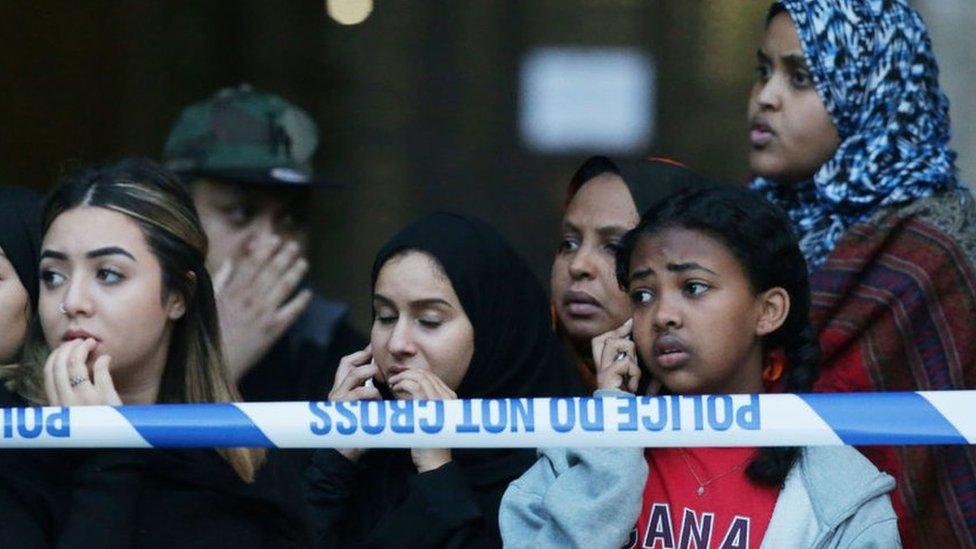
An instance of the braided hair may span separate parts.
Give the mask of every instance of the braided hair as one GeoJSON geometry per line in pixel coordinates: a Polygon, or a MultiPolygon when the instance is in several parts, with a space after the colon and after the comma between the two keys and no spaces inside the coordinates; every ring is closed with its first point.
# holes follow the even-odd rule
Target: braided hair
{"type": "MultiPolygon", "coordinates": [[[[679,192],[656,204],[643,214],[640,223],[622,239],[616,258],[616,277],[622,289],[626,290],[632,254],[639,238],[675,228],[702,232],[722,243],[740,263],[746,273],[753,291],[757,294],[776,287],[782,288],[790,295],[790,308],[786,319],[778,329],[762,338],[763,352],[782,350],[786,358],[786,379],[785,388],[787,392],[809,392],[819,373],[820,351],[815,331],[809,317],[810,295],[806,264],[792,231],[790,221],[784,211],[764,199],[754,191],[728,186],[715,187],[679,192]]],[[[750,479],[760,484],[773,486],[781,485],[800,455],[800,448],[761,448],[745,470],[750,479]]]]}

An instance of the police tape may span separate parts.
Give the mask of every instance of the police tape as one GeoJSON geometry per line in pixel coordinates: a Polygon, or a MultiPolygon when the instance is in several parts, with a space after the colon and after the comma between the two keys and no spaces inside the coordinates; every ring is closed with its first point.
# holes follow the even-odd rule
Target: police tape
{"type": "Polygon", "coordinates": [[[579,446],[628,447],[879,445],[976,445],[976,391],[923,392],[836,394],[692,395],[637,397],[475,399],[439,401],[400,401],[302,402],[3,408],[0,448],[170,448],[247,446],[289,448],[346,447],[379,448],[443,447],[476,448],[579,446]]]}

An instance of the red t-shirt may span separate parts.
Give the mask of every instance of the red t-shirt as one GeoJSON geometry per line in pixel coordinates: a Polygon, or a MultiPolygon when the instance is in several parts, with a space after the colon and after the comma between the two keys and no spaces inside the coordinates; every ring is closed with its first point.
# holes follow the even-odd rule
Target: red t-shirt
{"type": "Polygon", "coordinates": [[[779,488],[761,486],[748,479],[744,471],[755,452],[754,448],[659,448],[644,450],[650,471],[644,488],[642,510],[627,547],[634,548],[674,549],[682,548],[710,549],[759,548],[766,531],[779,493],[779,488]]]}

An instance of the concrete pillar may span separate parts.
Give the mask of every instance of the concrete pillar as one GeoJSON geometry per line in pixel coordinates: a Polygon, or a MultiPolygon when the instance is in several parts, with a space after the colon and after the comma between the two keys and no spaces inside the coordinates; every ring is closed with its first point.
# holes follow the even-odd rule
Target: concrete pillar
{"type": "Polygon", "coordinates": [[[976,39],[973,35],[973,30],[976,26],[976,2],[972,0],[916,0],[912,3],[919,11],[929,28],[935,52],[940,68],[940,82],[944,91],[949,98],[953,134],[951,145],[960,154],[957,162],[961,177],[971,189],[976,190],[976,39]]]}

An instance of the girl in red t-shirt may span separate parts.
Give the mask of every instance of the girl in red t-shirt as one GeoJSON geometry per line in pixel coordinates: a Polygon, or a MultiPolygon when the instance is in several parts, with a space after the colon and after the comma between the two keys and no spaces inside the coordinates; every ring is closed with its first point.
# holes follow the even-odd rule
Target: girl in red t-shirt
{"type": "MultiPolygon", "coordinates": [[[[617,279],[634,303],[633,318],[616,330],[594,339],[594,354],[600,358],[597,370],[598,397],[634,394],[755,394],[769,391],[808,392],[817,376],[818,344],[808,317],[809,297],[806,264],[793,237],[786,214],[750,190],[728,187],[678,193],[647,210],[638,226],[624,236],[617,257],[617,279]]],[[[506,546],[558,543],[613,547],[682,548],[898,546],[897,527],[887,494],[895,483],[849,446],[823,448],[657,448],[644,450],[644,462],[626,457],[636,449],[544,450],[539,462],[509,488],[502,506],[501,524],[506,546]],[[595,501],[614,502],[618,509],[587,508],[595,501]],[[629,475],[621,469],[637,470],[647,475],[629,475]],[[629,497],[642,489],[642,497],[629,497]]]]}
{"type": "MultiPolygon", "coordinates": [[[[627,239],[618,264],[618,278],[629,293],[635,308],[632,324],[593,343],[603,347],[598,382],[600,389],[635,389],[641,374],[634,356],[634,347],[656,382],[669,392],[683,394],[752,394],[765,392],[765,384],[782,380],[784,355],[791,367],[785,376],[788,391],[808,391],[816,375],[818,352],[815,335],[807,319],[808,291],[805,263],[787,226],[779,227],[769,221],[787,222],[780,213],[741,190],[677,197],[645,216],[645,222],[627,239]],[[626,335],[618,332],[633,332],[633,342],[626,335]]],[[[635,547],[727,547],[759,547],[770,521],[780,488],[799,455],[799,448],[658,448],[644,451],[650,472],[644,490],[642,511],[636,525],[635,547]]]]}

